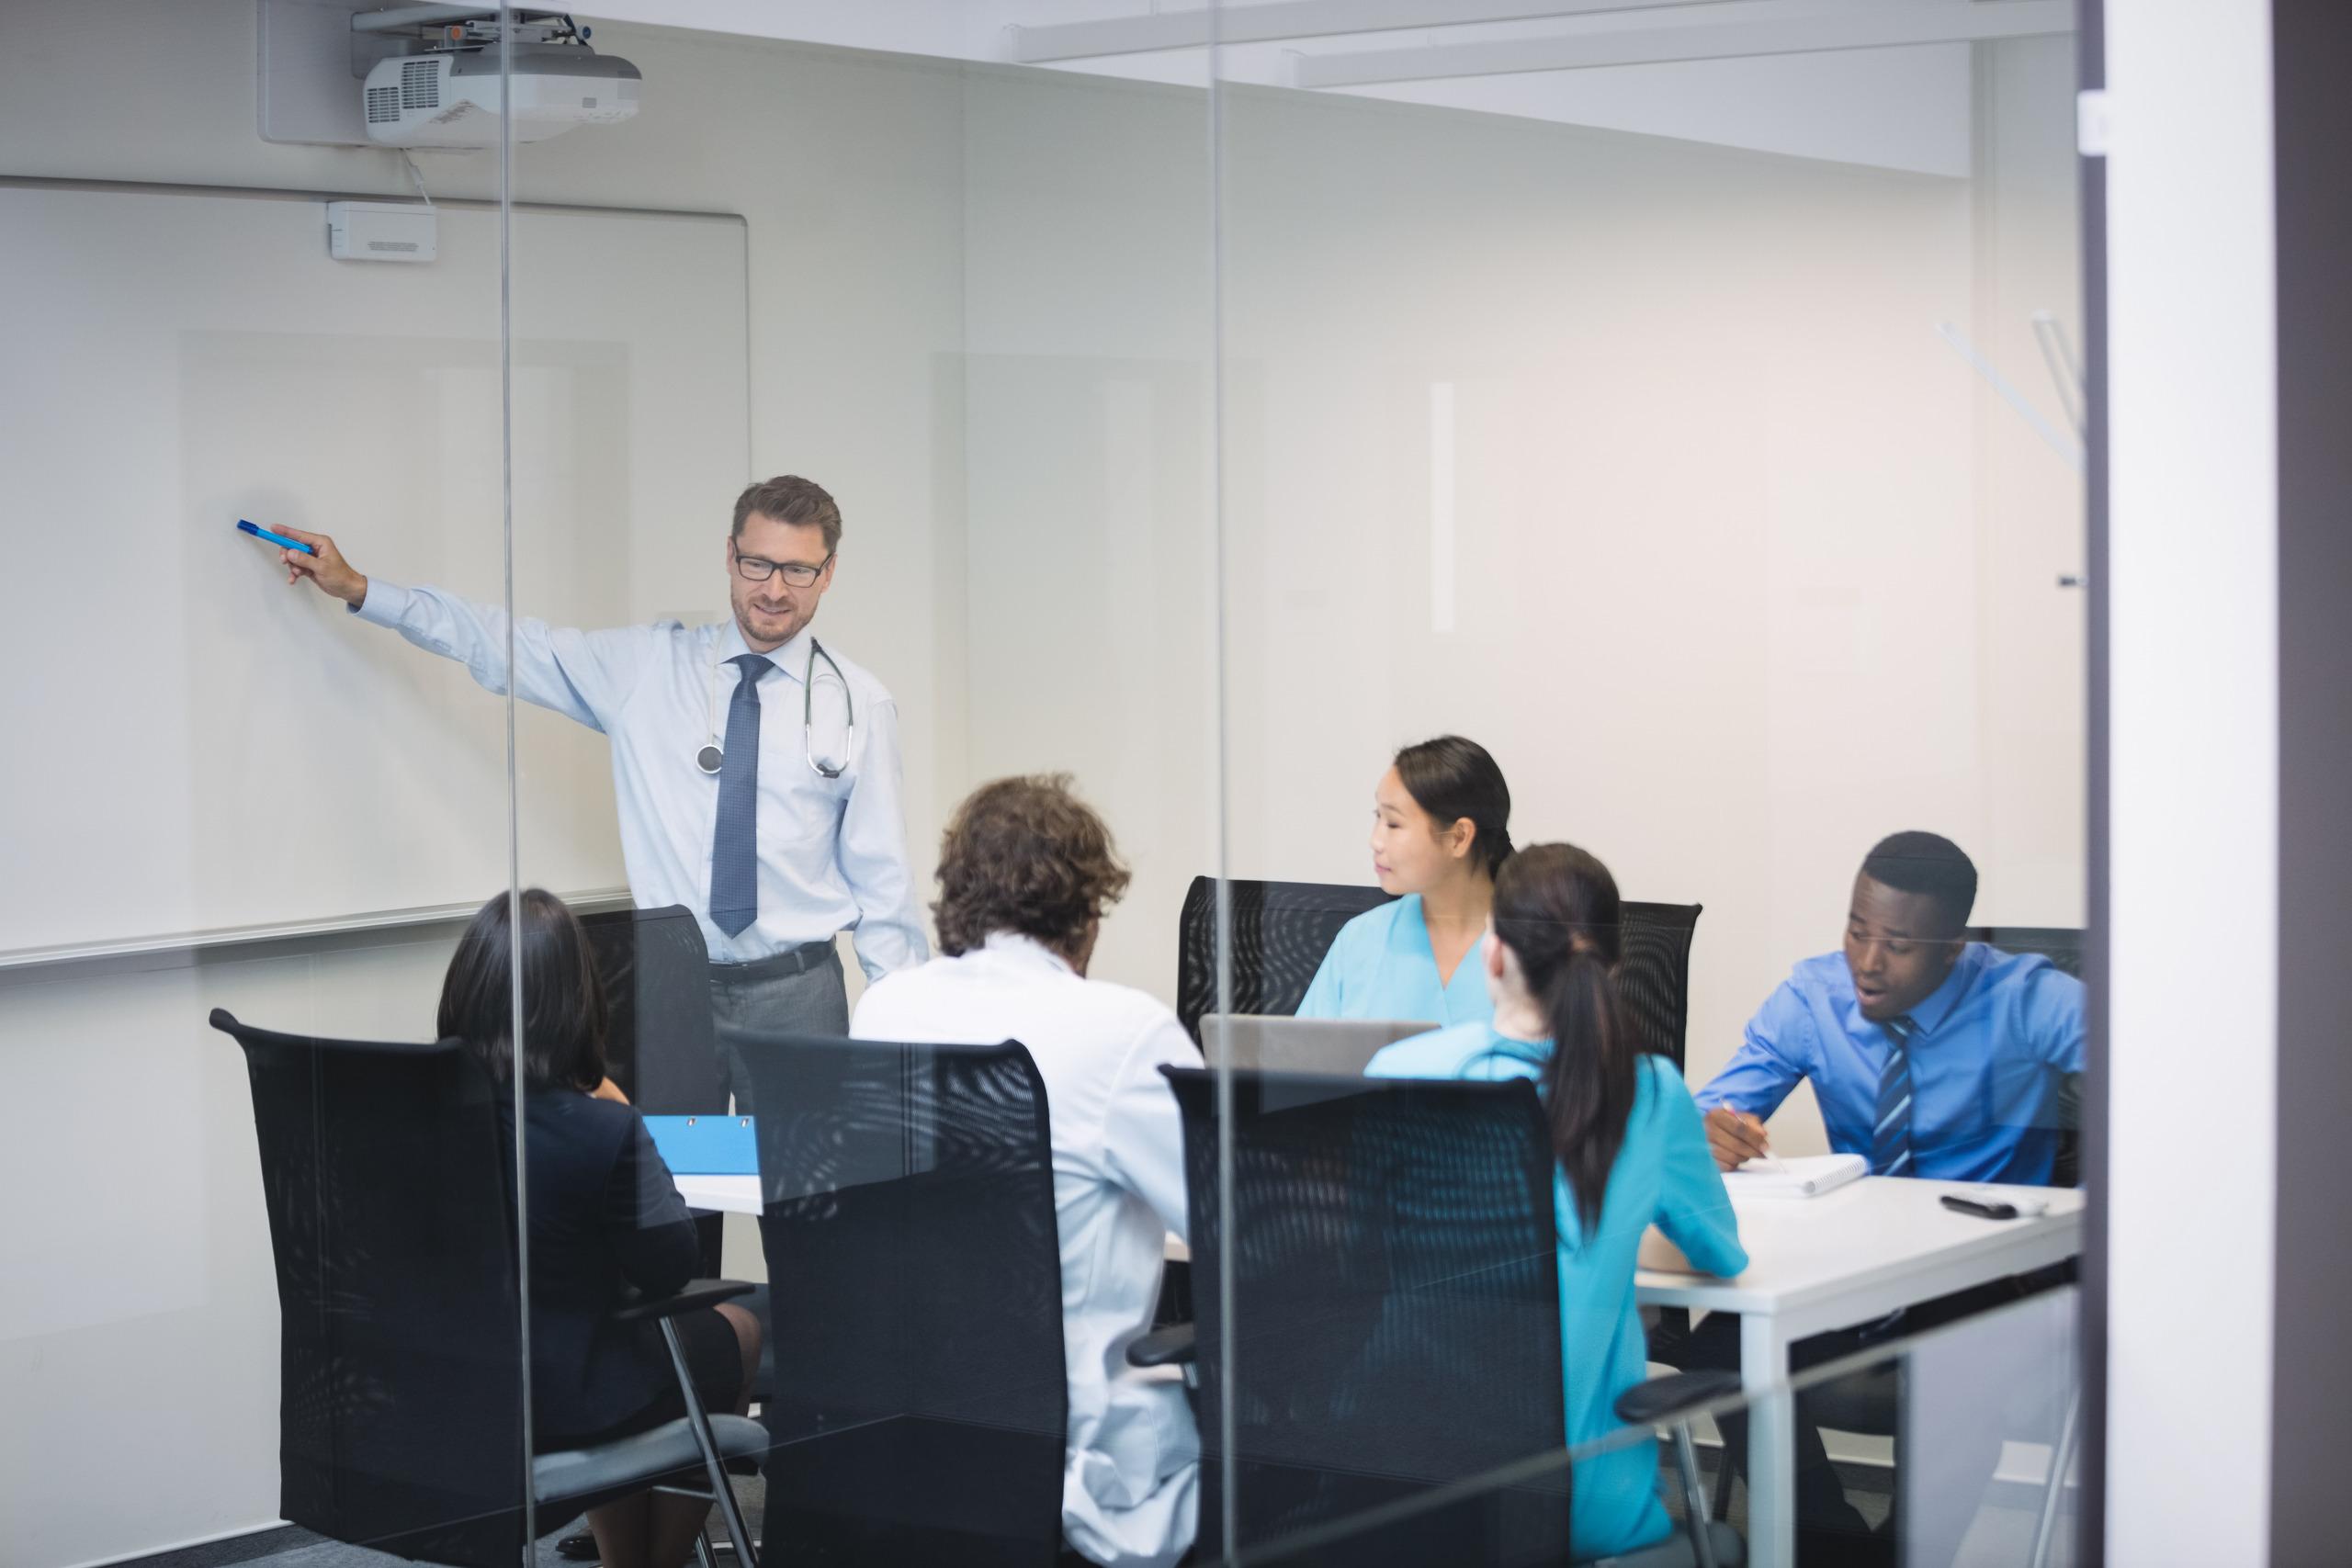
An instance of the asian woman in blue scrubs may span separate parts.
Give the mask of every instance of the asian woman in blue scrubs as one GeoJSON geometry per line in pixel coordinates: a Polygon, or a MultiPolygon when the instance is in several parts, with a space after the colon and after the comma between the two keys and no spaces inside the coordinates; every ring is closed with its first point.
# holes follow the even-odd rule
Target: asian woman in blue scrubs
{"type": "Polygon", "coordinates": [[[1509,834],[1510,792],[1499,769],[1483,746],[1460,737],[1445,736],[1404,748],[1376,785],[1371,847],[1376,878],[1384,891],[1401,896],[1349,921],[1340,931],[1296,1012],[1299,1017],[1404,1020],[1452,1024],[1486,1020],[1491,1008],[1480,959],[1497,870],[1512,852],[1509,834]]]}
{"type": "MultiPolygon", "coordinates": [[[[1524,1077],[1537,1081],[1559,1161],[1555,1184],[1566,1445],[1580,1448],[1620,1429],[1614,1401],[1645,1376],[1645,1341],[1635,1302],[1636,1257],[1642,1235],[1655,1223],[1700,1270],[1732,1276],[1747,1267],[1736,1220],[1698,1112],[1676,1066],[1636,1036],[1613,979],[1622,953],[1619,895],[1610,872],[1594,857],[1568,844],[1545,844],[1523,850],[1501,867],[1492,892],[1492,921],[1477,968],[1494,1000],[1491,1021],[1465,1023],[1385,1047],[1366,1069],[1374,1077],[1492,1079],[1524,1077]]],[[[1631,1551],[1666,1538],[1671,1525],[1657,1495],[1657,1457],[1654,1443],[1635,1440],[1576,1462],[1571,1495],[1571,1556],[1577,1561],[1631,1551]]]]}

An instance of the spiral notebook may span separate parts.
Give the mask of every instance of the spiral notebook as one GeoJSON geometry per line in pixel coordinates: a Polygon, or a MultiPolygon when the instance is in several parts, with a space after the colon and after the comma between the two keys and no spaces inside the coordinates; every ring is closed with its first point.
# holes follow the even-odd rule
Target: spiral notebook
{"type": "Polygon", "coordinates": [[[1857,1154],[1834,1154],[1825,1156],[1787,1158],[1753,1159],[1724,1177],[1725,1186],[1734,1198],[1812,1198],[1838,1189],[1867,1174],[1868,1161],[1857,1154]]]}

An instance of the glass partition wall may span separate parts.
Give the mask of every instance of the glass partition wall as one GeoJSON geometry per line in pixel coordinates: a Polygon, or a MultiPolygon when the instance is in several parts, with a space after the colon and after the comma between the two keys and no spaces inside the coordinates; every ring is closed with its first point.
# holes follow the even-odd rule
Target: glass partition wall
{"type": "Polygon", "coordinates": [[[1702,1533],[1721,1562],[1746,1550],[1735,1525],[1752,1483],[1747,1434],[1791,1399],[1805,1402],[1835,1424],[1846,1495],[1889,1561],[2050,1565],[2080,1561],[2078,1472],[2083,1438],[2075,1292],[2070,1288],[2045,1292],[1918,1336],[1899,1337],[1792,1375],[1783,1392],[1682,1399],[1654,1431],[1629,1425],[1566,1448],[1532,1454],[1390,1504],[1262,1540],[1249,1560],[1286,1563],[1476,1560],[1530,1564],[1562,1561],[1528,1525],[1577,1478],[1632,1462],[1647,1469],[1659,1447],[1667,1452],[1660,1489],[1671,1531],[1643,1561],[1697,1561],[1702,1533]]]}
{"type": "MultiPolygon", "coordinates": [[[[0,1033],[35,1087],[17,1187],[51,1186],[98,1103],[142,1152],[30,1220],[17,1268],[63,1258],[101,1287],[88,1308],[20,1280],[5,1382],[51,1409],[107,1388],[166,1416],[135,1508],[20,1440],[6,1474],[26,1562],[90,1562],[289,1519],[316,1533],[450,1561],[549,1560],[595,1503],[608,1561],[738,1529],[711,1491],[678,1361],[760,1551],[873,1560],[1557,1562],[1691,1542],[1681,1425],[1705,1507],[1757,1562],[2048,1561],[2064,1554],[2080,1021],[2083,650],[2071,40],[2061,34],[1877,50],[1493,73],[1464,47],[1626,28],[1274,40],[1245,5],[1212,5],[1181,47],[1057,69],[508,10],[408,44],[525,102],[549,61],[587,70],[634,112],[545,138],[520,118],[464,149],[254,142],[244,103],[222,112],[217,167],[145,147],[105,166],[5,169],[6,275],[36,298],[4,436],[33,513],[97,519],[180,577],[130,638],[93,634],[121,595],[37,554],[14,579],[26,662],[96,670],[9,687],[23,790],[58,830],[17,836],[0,1033]],[[320,255],[332,197],[431,217],[429,265],[320,255]],[[666,1427],[665,1494],[566,1488],[564,1464],[666,1427]],[[628,1303],[688,1291],[672,1338],[628,1303]]],[[[134,93],[139,28],[107,25],[62,76],[134,93]]]]}
{"type": "Polygon", "coordinates": [[[651,1125],[678,1199],[700,1215],[697,1272],[762,1287],[714,1309],[751,1318],[763,1353],[728,1393],[763,1425],[764,1473],[735,1481],[750,1529],[773,1552],[865,1561],[1040,1561],[1067,1530],[1102,1549],[1191,1540],[1192,1440],[1179,1373],[1127,1370],[1125,1342],[1182,1300],[1159,1282],[1184,1199],[1175,1114],[1156,1065],[1197,1055],[1166,1008],[1187,887],[1217,871],[1208,83],[1145,85],[662,27],[594,24],[586,46],[642,73],[636,117],[511,149],[515,608],[557,626],[555,706],[521,721],[605,756],[519,755],[520,884],[566,895],[627,876],[635,915],[590,918],[628,1062],[611,1070],[651,1125]],[[741,1186],[703,1170],[689,1117],[743,1126],[741,1186]],[[650,992],[647,942],[664,905],[683,933],[678,994],[650,992]],[[637,961],[624,988],[613,981],[599,919],[632,924],[637,961]],[[1158,1098],[1150,1158],[1125,1147],[1136,1097],[1158,1098]]]}
{"type": "MultiPolygon", "coordinates": [[[[1240,1075],[1223,1111],[1233,1140],[1216,1404],[1224,1508],[1203,1540],[1246,1562],[1355,1518],[1296,1560],[1531,1562],[1678,1548],[1682,1489],[1635,1384],[1679,1370],[1683,1394],[1783,1388],[1793,1372],[2056,1287],[2079,1236],[2073,1087],[2083,1063],[2083,513],[2072,39],[2064,34],[1754,59],[1640,17],[1298,41],[1285,69],[1267,68],[1261,12],[1227,3],[1215,96],[1224,869],[1234,907],[1218,956],[1252,1010],[1357,1021],[1267,1031],[1257,1060],[1314,1076],[1240,1075]],[[1550,1159],[1496,1165],[1500,1122],[1550,1159]],[[1470,1479],[1562,1446],[1500,1493],[1470,1479]],[[1945,1208],[1944,1195],[2012,1206],[1986,1218],[1945,1208]]],[[[1854,1398],[1764,1396],[1737,1438],[1727,1521],[1756,1562],[2026,1562],[2030,1542],[1966,1530],[1993,1471],[1905,1384],[1883,1379],[1854,1398]]],[[[2019,1386],[2074,1387],[2072,1355],[2035,1339],[2018,1351],[2019,1386]]]]}
{"type": "Polygon", "coordinates": [[[21,549],[5,578],[9,675],[0,688],[8,753],[0,1040],[17,1110],[0,1309],[0,1499],[13,1562],[113,1561],[293,1518],[390,1550],[480,1552],[519,1503],[522,1371],[512,1227],[492,1090],[460,1051],[429,1048],[458,933],[509,880],[510,759],[504,718],[457,665],[427,658],[346,611],[337,546],[360,568],[504,604],[500,195],[481,156],[435,179],[440,254],[429,267],[336,260],[329,254],[331,200],[416,201],[394,154],[264,141],[255,135],[252,5],[121,7],[104,17],[10,7],[0,256],[10,301],[0,435],[21,549]],[[178,79],[170,121],[116,118],[178,79]]]}

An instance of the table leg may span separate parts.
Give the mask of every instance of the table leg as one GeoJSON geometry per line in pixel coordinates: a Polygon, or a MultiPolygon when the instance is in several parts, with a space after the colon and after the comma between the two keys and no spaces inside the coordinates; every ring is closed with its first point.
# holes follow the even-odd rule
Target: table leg
{"type": "Polygon", "coordinates": [[[1789,1375],[1789,1345],[1780,1332],[1777,1316],[1751,1313],[1741,1317],[1741,1380],[1748,1402],[1747,1513],[1747,1547],[1750,1568],[1791,1568],[1795,1561],[1795,1488],[1793,1400],[1786,1391],[1789,1375]]]}

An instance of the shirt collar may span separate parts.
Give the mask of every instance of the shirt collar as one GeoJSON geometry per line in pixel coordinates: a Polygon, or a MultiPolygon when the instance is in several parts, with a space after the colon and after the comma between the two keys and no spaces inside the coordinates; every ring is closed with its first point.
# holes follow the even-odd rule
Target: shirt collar
{"type": "Polygon", "coordinates": [[[992,956],[1006,960],[1021,967],[1057,970],[1074,976],[1076,972],[1069,961],[1032,936],[1012,931],[1001,931],[989,933],[982,944],[982,951],[992,956]]]}
{"type": "MultiPolygon", "coordinates": [[[[804,679],[806,663],[809,656],[810,627],[805,626],[777,648],[759,656],[770,660],[777,670],[797,682],[804,679]]],[[[741,636],[740,626],[731,613],[721,623],[715,652],[715,663],[725,667],[731,659],[752,651],[741,636]]]]}
{"type": "MultiPolygon", "coordinates": [[[[1929,996],[1906,1012],[1921,1035],[1931,1034],[1944,1024],[1977,979],[1985,963],[1984,944],[1966,942],[1951,973],[1929,996]]],[[[1864,1018],[1851,987],[1850,970],[1846,975],[1844,1004],[1854,1033],[1883,1027],[1864,1018]]]]}
{"type": "Polygon", "coordinates": [[[1922,1032],[1931,1033],[1945,1023],[1963,996],[1973,985],[1984,963],[1983,944],[1971,942],[1964,945],[1951,972],[1938,988],[1923,1002],[1912,1010],[1910,1015],[1922,1032]]]}

